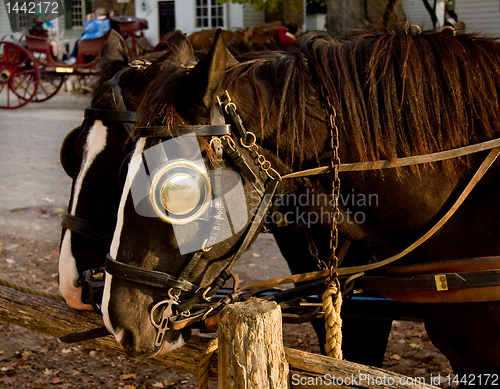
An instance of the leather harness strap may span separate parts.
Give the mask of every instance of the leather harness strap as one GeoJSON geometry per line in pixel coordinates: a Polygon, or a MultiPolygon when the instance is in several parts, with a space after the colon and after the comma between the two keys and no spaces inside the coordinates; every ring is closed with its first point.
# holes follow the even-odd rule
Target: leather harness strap
{"type": "Polygon", "coordinates": [[[425,291],[448,290],[467,288],[473,288],[489,286],[500,286],[500,270],[489,270],[487,271],[466,272],[458,273],[447,273],[436,275],[432,274],[420,275],[398,276],[365,276],[360,278],[359,285],[357,282],[356,287],[358,286],[364,290],[377,291],[425,291]]]}
{"type": "MultiPolygon", "coordinates": [[[[464,201],[472,190],[477,184],[500,154],[500,147],[495,147],[490,152],[459,197],[452,206],[440,220],[420,238],[402,251],[384,260],[365,265],[341,268],[336,269],[337,275],[345,275],[359,273],[380,268],[396,261],[409,253],[426,241],[449,220],[464,201]]],[[[244,290],[281,285],[292,283],[310,281],[323,278],[329,276],[329,270],[321,270],[321,271],[306,273],[279,278],[250,285],[244,288],[244,290]]]]}
{"type": "Polygon", "coordinates": [[[163,138],[191,134],[195,133],[198,136],[214,136],[231,135],[231,126],[226,124],[217,124],[215,125],[201,125],[179,126],[170,127],[166,126],[156,126],[143,128],[139,127],[135,129],[135,134],[137,137],[158,138],[163,138]]]}
{"type": "MultiPolygon", "coordinates": [[[[464,156],[483,151],[492,149],[496,147],[500,147],[500,138],[495,139],[483,142],[454,149],[433,153],[423,155],[400,158],[393,160],[385,160],[369,162],[349,163],[341,163],[339,171],[342,172],[364,171],[385,169],[402,167],[420,164],[436,162],[464,156]]],[[[282,178],[296,178],[329,173],[331,168],[328,166],[324,166],[316,168],[285,174],[282,178]]]]}
{"type": "Polygon", "coordinates": [[[136,122],[136,111],[128,111],[99,109],[88,107],[84,111],[84,115],[85,119],[106,121],[119,122],[136,122]]]}
{"type": "Polygon", "coordinates": [[[148,270],[116,261],[108,254],[106,258],[105,269],[107,273],[119,278],[139,284],[157,288],[168,289],[173,288],[188,292],[195,293],[198,289],[198,287],[187,281],[181,281],[174,277],[163,272],[152,270],[148,270]]]}
{"type": "Polygon", "coordinates": [[[101,243],[109,246],[111,244],[113,233],[101,230],[96,224],[70,214],[65,214],[61,222],[61,226],[82,235],[95,240],[101,243]]]}

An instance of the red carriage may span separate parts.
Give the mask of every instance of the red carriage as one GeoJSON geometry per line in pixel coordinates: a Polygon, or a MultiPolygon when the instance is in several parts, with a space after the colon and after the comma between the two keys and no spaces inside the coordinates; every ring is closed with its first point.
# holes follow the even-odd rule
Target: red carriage
{"type": "MultiPolygon", "coordinates": [[[[33,36],[27,32],[18,43],[0,40],[0,108],[7,109],[13,109],[21,107],[30,102],[40,102],[48,100],[60,90],[67,76],[71,74],[82,76],[96,75],[98,71],[96,66],[100,57],[101,51],[109,33],[100,38],[80,41],[78,43],[78,55],[74,64],[68,65],[54,58],[49,40],[45,37],[33,36]]],[[[147,21],[127,16],[111,18],[112,27],[124,37],[128,43],[130,58],[135,58],[143,52],[152,49],[141,32],[148,28],[147,21]]]]}

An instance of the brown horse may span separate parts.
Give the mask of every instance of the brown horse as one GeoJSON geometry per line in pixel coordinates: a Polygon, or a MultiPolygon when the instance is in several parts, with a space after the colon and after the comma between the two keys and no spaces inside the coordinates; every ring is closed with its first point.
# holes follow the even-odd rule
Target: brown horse
{"type": "MultiPolygon", "coordinates": [[[[192,45],[194,50],[206,50],[212,46],[217,29],[208,29],[204,30],[196,31],[189,35],[188,38],[192,45]]],[[[236,35],[235,33],[227,30],[222,30],[221,34],[227,46],[234,41],[236,35]]]]}
{"type": "MultiPolygon", "coordinates": [[[[339,197],[339,232],[368,251],[378,261],[400,252],[424,235],[454,204],[487,158],[484,152],[447,160],[398,168],[398,158],[430,154],[500,138],[500,44],[495,40],[464,34],[453,36],[446,31],[415,34],[410,31],[368,32],[341,44],[322,33],[303,36],[296,51],[249,54],[247,61],[226,63],[226,47],[217,35],[211,52],[195,66],[178,64],[180,56],[165,64],[165,71],[153,82],[143,102],[137,142],[122,199],[107,269],[103,308],[106,325],[131,354],[145,357],[180,346],[186,334],[182,323],[192,323],[210,312],[188,312],[195,302],[209,296],[227,277],[235,256],[250,243],[278,178],[275,172],[286,173],[330,163],[336,138],[341,163],[382,161],[392,169],[342,172],[339,197]],[[201,185],[188,178],[182,186],[172,186],[166,173],[174,161],[147,151],[169,139],[183,145],[179,132],[189,130],[201,136],[201,145],[190,150],[207,156],[200,178],[219,174],[207,172],[215,159],[222,158],[221,171],[234,169],[242,174],[246,202],[237,199],[241,217],[248,220],[246,229],[232,228],[233,234],[204,252],[203,229],[211,214],[188,221],[177,231],[176,222],[164,215],[170,208],[179,217],[206,203],[199,195],[198,202],[168,204],[173,188],[203,193],[201,185]],[[256,144],[234,125],[230,134],[216,136],[224,143],[223,152],[213,151],[205,137],[213,135],[219,99],[230,113],[231,106],[220,90],[227,90],[245,126],[255,134],[256,144]],[[131,189],[139,177],[139,192],[151,194],[138,202],[131,189]],[[193,242],[197,255],[183,251],[179,242],[193,242]],[[156,201],[157,188],[163,195],[164,211],[156,201]],[[149,172],[153,181],[140,178],[141,171],[149,172]],[[161,189],[154,187],[162,179],[161,189]]],[[[446,224],[402,259],[397,265],[422,267],[421,263],[446,263],[453,279],[486,275],[477,283],[498,287],[498,267],[489,267],[485,274],[476,272],[500,253],[497,198],[500,194],[499,167],[495,162],[446,224]],[[472,260],[486,257],[489,261],[472,260]]],[[[430,339],[448,357],[456,373],[500,373],[500,304],[494,292],[482,302],[479,291],[473,301],[438,302],[429,298],[420,302],[430,339]]],[[[332,175],[327,173],[315,177],[281,180],[274,196],[304,196],[307,201],[274,205],[319,227],[332,228],[330,219],[332,175]]],[[[234,222],[237,214],[231,213],[226,222],[234,222]]],[[[454,296],[444,290],[439,296],[454,296]]],[[[189,165],[182,157],[177,163],[189,165]]],[[[228,191],[236,184],[227,182],[228,191]]],[[[370,271],[363,278],[377,275],[370,271]]]]}

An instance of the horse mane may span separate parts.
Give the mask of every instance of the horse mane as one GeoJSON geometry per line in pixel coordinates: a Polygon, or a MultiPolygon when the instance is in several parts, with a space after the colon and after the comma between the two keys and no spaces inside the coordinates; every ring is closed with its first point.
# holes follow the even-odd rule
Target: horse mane
{"type": "Polygon", "coordinates": [[[349,158],[360,161],[386,159],[423,154],[454,148],[489,139],[499,132],[497,127],[500,119],[499,99],[500,79],[500,43],[494,39],[468,34],[458,34],[454,36],[447,30],[441,32],[431,31],[414,34],[404,30],[385,32],[366,32],[348,41],[338,44],[325,34],[317,33],[300,39],[299,44],[314,70],[316,81],[326,89],[338,114],[337,123],[344,139],[348,141],[349,158]]]}
{"type": "Polygon", "coordinates": [[[271,136],[275,139],[277,152],[290,163],[318,159],[320,150],[328,150],[329,134],[309,124],[311,117],[326,123],[327,115],[324,109],[327,94],[337,114],[336,120],[344,148],[341,152],[345,162],[368,161],[426,154],[491,139],[498,131],[497,126],[500,121],[499,97],[500,79],[500,43],[494,39],[470,34],[458,34],[454,36],[448,31],[430,31],[414,34],[406,30],[364,31],[343,41],[338,40],[323,32],[309,33],[298,39],[298,50],[284,52],[250,53],[239,58],[240,63],[229,68],[225,87],[237,87],[243,76],[248,76],[257,100],[252,104],[260,107],[260,137],[271,136]],[[266,107],[267,86],[266,79],[272,81],[276,94],[271,99],[277,109],[277,122],[268,123],[273,108],[266,107]],[[283,135],[286,127],[290,131],[283,135]]]}

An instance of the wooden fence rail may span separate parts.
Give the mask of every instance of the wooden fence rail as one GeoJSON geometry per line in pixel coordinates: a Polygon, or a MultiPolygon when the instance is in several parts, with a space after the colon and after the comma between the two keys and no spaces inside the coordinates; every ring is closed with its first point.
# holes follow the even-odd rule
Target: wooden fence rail
{"type": "MultiPolygon", "coordinates": [[[[309,353],[285,347],[285,354],[290,366],[291,388],[350,388],[354,386],[360,388],[410,388],[437,388],[430,385],[412,382],[408,377],[380,369],[309,353]],[[331,383],[346,383],[339,385],[335,385],[331,383]]],[[[20,292],[10,288],[0,286],[0,321],[6,322],[21,326],[31,330],[57,337],[61,337],[72,332],[80,332],[102,326],[102,318],[94,312],[78,311],[71,309],[64,303],[20,292]]],[[[185,346],[165,356],[156,357],[151,360],[186,373],[197,374],[197,366],[208,344],[208,340],[194,337],[185,346]]],[[[110,336],[92,340],[84,343],[106,351],[114,353],[124,354],[123,348],[110,336]]],[[[216,354],[210,362],[209,380],[217,380],[218,372],[216,354]]]]}

